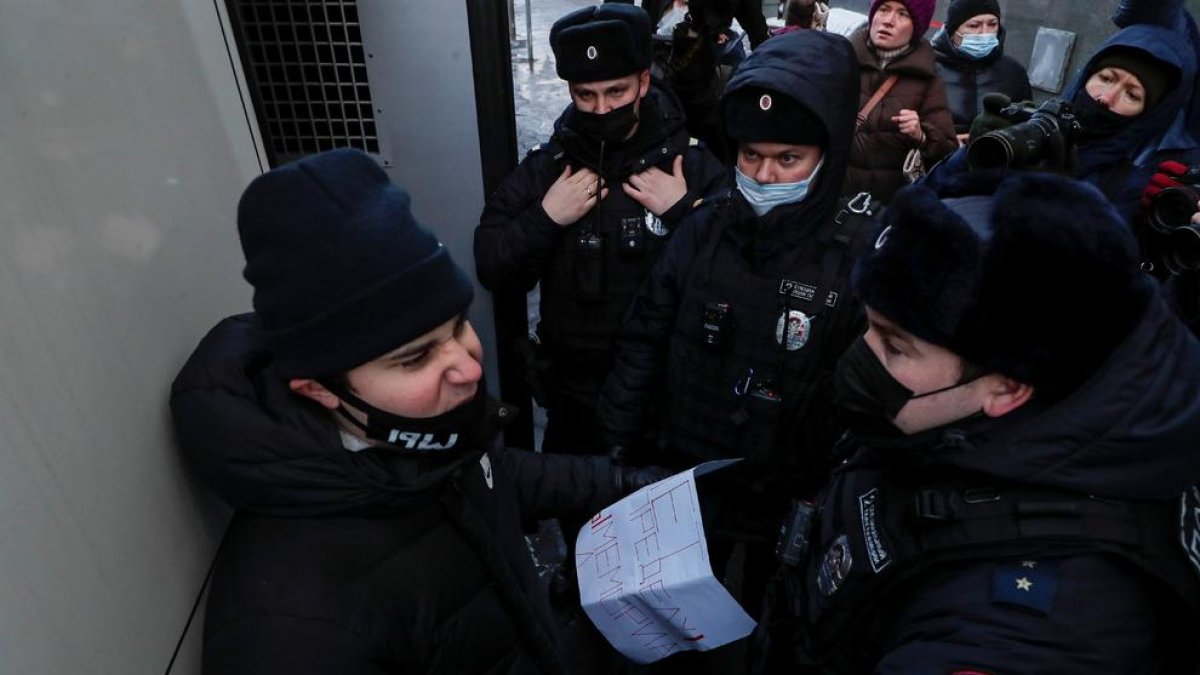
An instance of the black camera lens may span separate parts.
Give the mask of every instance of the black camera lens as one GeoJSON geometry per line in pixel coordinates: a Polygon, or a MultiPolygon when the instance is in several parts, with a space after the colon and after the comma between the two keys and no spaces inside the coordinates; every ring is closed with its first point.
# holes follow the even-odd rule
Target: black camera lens
{"type": "Polygon", "coordinates": [[[1151,199],[1148,211],[1149,221],[1152,227],[1165,234],[1169,234],[1177,228],[1188,226],[1192,217],[1197,211],[1197,203],[1200,199],[1200,192],[1190,187],[1182,186],[1165,188],[1151,199]]]}
{"type": "MultiPolygon", "coordinates": [[[[1169,271],[1177,274],[1200,269],[1200,226],[1190,223],[1172,229],[1168,236],[1168,245],[1164,261],[1169,271]]],[[[1193,200],[1193,213],[1195,204],[1193,200]]]]}

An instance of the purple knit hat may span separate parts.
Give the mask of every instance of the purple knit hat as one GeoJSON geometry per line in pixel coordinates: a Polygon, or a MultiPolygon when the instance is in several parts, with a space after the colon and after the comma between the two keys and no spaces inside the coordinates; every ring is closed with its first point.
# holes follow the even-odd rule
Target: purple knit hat
{"type": "MultiPolygon", "coordinates": [[[[913,24],[913,30],[912,43],[916,43],[922,38],[929,28],[936,6],[936,0],[897,0],[906,6],[911,16],[913,24]]],[[[872,0],[868,14],[868,24],[869,26],[877,9],[886,0],[872,0]]]]}

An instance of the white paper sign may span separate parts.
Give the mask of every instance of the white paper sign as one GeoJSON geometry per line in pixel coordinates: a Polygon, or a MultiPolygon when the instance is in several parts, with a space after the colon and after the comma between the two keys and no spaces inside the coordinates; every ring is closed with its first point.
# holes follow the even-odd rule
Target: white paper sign
{"type": "Polygon", "coordinates": [[[594,624],[616,649],[637,663],[649,663],[680,651],[713,649],[750,634],[756,624],[713,575],[704,534],[695,477],[720,469],[739,460],[710,461],[637,491],[596,514],[577,534],[576,561],[582,605],[594,624]]]}

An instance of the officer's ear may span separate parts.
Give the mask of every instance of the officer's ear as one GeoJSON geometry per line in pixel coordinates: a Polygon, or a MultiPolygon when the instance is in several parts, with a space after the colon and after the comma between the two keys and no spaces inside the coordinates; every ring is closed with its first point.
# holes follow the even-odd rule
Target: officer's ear
{"type": "Polygon", "coordinates": [[[336,410],[340,404],[340,399],[314,379],[302,378],[294,378],[289,381],[288,386],[293,392],[310,399],[331,410],[336,410]]]}
{"type": "Polygon", "coordinates": [[[1030,385],[1018,381],[1003,375],[993,373],[981,378],[984,397],[982,412],[989,417],[999,417],[1007,414],[1021,407],[1033,397],[1034,388],[1030,385]]]}
{"type": "Polygon", "coordinates": [[[638,98],[644,98],[648,93],[651,80],[650,70],[645,68],[639,75],[639,91],[638,98]]]}

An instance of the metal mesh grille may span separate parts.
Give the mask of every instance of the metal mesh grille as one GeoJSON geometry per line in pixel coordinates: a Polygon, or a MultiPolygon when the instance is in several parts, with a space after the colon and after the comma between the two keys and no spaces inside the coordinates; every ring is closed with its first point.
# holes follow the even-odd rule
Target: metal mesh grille
{"type": "Polygon", "coordinates": [[[241,40],[240,47],[248,79],[254,92],[262,134],[274,165],[305,155],[338,147],[352,146],[374,154],[380,151],[356,0],[227,0],[241,40]]]}

